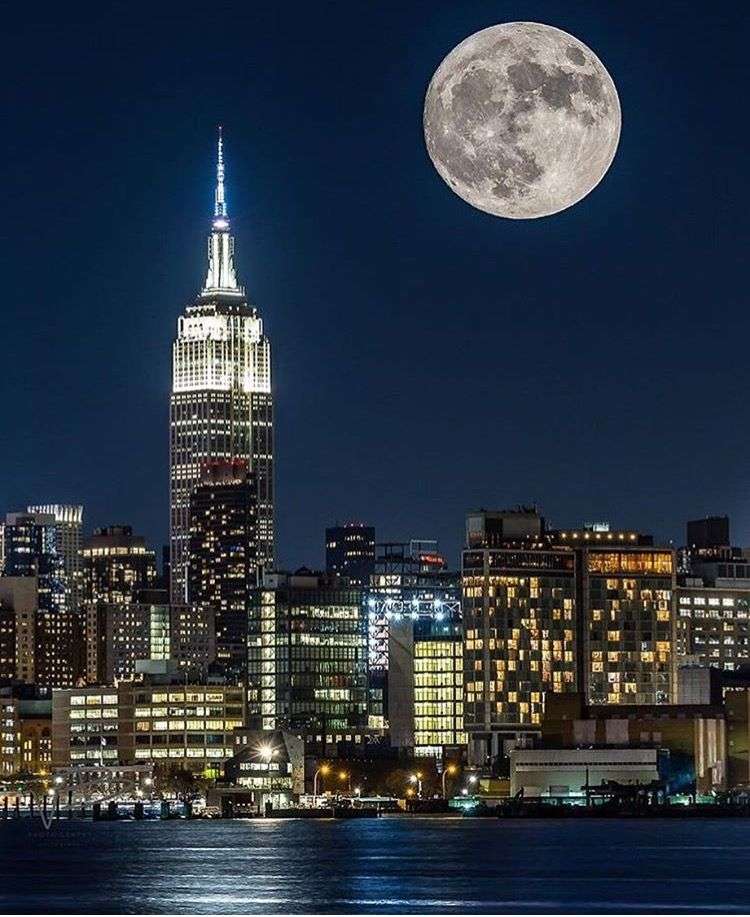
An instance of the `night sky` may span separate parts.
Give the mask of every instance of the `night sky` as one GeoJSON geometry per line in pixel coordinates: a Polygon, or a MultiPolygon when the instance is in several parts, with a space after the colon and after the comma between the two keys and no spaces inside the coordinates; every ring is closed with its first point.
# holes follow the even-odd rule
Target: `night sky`
{"type": "Polygon", "coordinates": [[[203,282],[213,192],[215,127],[225,127],[229,209],[237,239],[236,264],[271,338],[275,374],[278,560],[287,567],[321,564],[324,526],[349,517],[376,524],[379,539],[437,538],[455,563],[466,509],[534,502],[559,526],[602,520],[681,540],[686,518],[729,512],[736,544],[750,543],[747,473],[748,360],[747,257],[747,24],[744,4],[581,0],[378,2],[161,5],[62,5],[55,10],[17,3],[4,11],[2,188],[3,282],[0,510],[16,510],[33,501],[84,502],[87,526],[128,522],[160,546],[168,528],[168,413],[171,349],[178,316],[203,282]],[[439,61],[462,39],[487,25],[532,19],[568,30],[598,53],[617,85],[624,114],[620,149],[602,185],[571,210],[539,221],[505,221],[474,210],[449,191],[428,160],[420,128],[424,91],[439,61]]]}

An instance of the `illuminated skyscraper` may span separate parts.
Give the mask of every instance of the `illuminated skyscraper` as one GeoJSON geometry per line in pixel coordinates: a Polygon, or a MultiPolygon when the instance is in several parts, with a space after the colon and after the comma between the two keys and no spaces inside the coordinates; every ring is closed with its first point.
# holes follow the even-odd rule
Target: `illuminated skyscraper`
{"type": "Polygon", "coordinates": [[[274,546],[273,501],[273,415],[270,346],[256,307],[250,304],[237,278],[234,263],[234,244],[225,200],[223,142],[219,133],[214,216],[208,241],[208,270],[203,290],[178,320],[178,333],[173,348],[173,377],[170,432],[171,586],[172,602],[181,604],[186,600],[190,528],[190,498],[200,480],[202,467],[210,460],[242,459],[248,463],[257,483],[257,560],[266,569],[273,564],[274,546]]]}

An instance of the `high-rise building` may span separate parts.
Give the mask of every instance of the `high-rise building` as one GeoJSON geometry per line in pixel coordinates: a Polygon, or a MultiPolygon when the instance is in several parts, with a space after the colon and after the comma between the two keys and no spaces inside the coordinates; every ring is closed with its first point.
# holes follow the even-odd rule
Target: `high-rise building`
{"type": "Polygon", "coordinates": [[[4,575],[10,577],[36,577],[38,581],[38,608],[47,611],[57,611],[66,607],[66,581],[64,560],[58,548],[58,532],[55,518],[52,514],[30,513],[8,513],[4,527],[4,575]]]}
{"type": "Polygon", "coordinates": [[[54,517],[57,552],[62,561],[65,578],[66,606],[73,611],[77,611],[80,604],[81,572],[81,542],[83,515],[83,509],[81,505],[42,504],[28,506],[27,511],[32,514],[46,515],[54,517]]]}
{"type": "Polygon", "coordinates": [[[672,702],[676,695],[676,636],[674,607],[675,557],[673,549],[653,547],[652,537],[633,532],[613,532],[605,524],[579,530],[547,531],[540,517],[538,526],[525,524],[511,535],[494,533],[491,549],[478,542],[463,554],[463,615],[465,646],[465,725],[474,749],[475,761],[497,756],[500,742],[539,729],[546,693],[584,692],[589,703],[652,704],[672,702]]]}
{"type": "Polygon", "coordinates": [[[254,729],[290,729],[323,746],[360,737],[367,729],[367,623],[360,590],[346,583],[305,571],[294,574],[266,574],[262,585],[255,591],[248,618],[248,726],[254,729]]]}
{"type": "Polygon", "coordinates": [[[214,214],[208,241],[208,270],[204,286],[196,300],[178,320],[177,336],[173,349],[173,375],[170,428],[171,594],[173,604],[184,604],[187,595],[190,528],[190,497],[200,482],[202,465],[213,459],[240,459],[246,461],[255,477],[257,489],[257,557],[259,565],[270,570],[274,558],[273,421],[270,344],[256,307],[250,303],[238,280],[234,263],[234,244],[225,198],[223,144],[220,132],[214,214]]]}
{"type": "Polygon", "coordinates": [[[406,616],[391,622],[389,635],[388,718],[391,742],[394,747],[407,749],[416,756],[443,758],[460,756],[466,745],[463,711],[464,696],[463,683],[463,637],[460,619],[451,617],[438,620],[434,617],[413,618],[406,616]]]}
{"type": "Polygon", "coordinates": [[[247,668],[247,610],[251,594],[257,583],[256,539],[257,523],[257,505],[255,480],[244,459],[210,461],[203,468],[200,482],[190,497],[190,531],[188,573],[188,598],[191,605],[214,609],[216,628],[216,662],[221,665],[228,680],[235,683],[244,681],[247,668]]]}
{"type": "Polygon", "coordinates": [[[367,586],[375,569],[375,529],[371,526],[352,522],[342,525],[337,525],[326,529],[326,571],[330,574],[337,574],[345,577],[358,586],[367,586]]]}
{"type": "Polygon", "coordinates": [[[153,587],[157,576],[154,551],[147,547],[145,537],[133,534],[131,526],[110,526],[94,530],[94,534],[84,540],[82,551],[82,600],[86,605],[101,604],[124,604],[135,601],[139,591],[153,587]]]}
{"type": "Polygon", "coordinates": [[[387,672],[389,655],[389,621],[402,615],[418,617],[460,617],[460,574],[448,570],[446,562],[439,550],[436,540],[414,540],[407,542],[393,542],[378,544],[374,571],[365,592],[369,621],[368,631],[369,665],[372,672],[387,672]]]}

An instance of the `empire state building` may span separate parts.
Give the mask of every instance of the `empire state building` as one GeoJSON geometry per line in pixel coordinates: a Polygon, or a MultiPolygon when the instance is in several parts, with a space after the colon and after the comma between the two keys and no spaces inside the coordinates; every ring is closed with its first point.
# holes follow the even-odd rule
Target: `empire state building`
{"type": "Polygon", "coordinates": [[[184,603],[187,597],[190,501],[205,467],[215,460],[243,459],[254,474],[257,490],[257,562],[267,568],[273,565],[274,548],[273,491],[273,413],[270,347],[257,308],[249,302],[237,277],[234,262],[234,244],[225,197],[223,139],[219,130],[214,214],[208,239],[208,268],[203,290],[178,320],[177,337],[173,346],[173,374],[170,419],[170,516],[171,594],[173,603],[184,603]]]}

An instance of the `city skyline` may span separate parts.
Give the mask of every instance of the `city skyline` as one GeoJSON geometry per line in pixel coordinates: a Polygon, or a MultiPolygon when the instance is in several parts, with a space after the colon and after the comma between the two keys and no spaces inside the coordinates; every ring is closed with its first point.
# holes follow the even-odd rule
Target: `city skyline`
{"type": "Polygon", "coordinates": [[[747,11],[732,1],[708,12],[687,1],[511,0],[249,5],[223,0],[217,4],[12,6],[5,18],[4,168],[3,472],[0,478],[0,830],[4,843],[0,913],[750,913],[744,853],[750,806],[750,505],[745,478],[747,173],[743,123],[747,11]]]}
{"type": "Polygon", "coordinates": [[[747,320],[737,295],[743,265],[740,146],[714,142],[738,105],[736,69],[742,56],[732,7],[705,24],[669,3],[645,19],[618,7],[537,2],[503,9],[502,16],[552,22],[586,41],[613,72],[622,99],[624,134],[615,164],[594,194],[558,218],[511,226],[461,206],[431,169],[418,125],[426,84],[437,62],[464,36],[499,19],[491,3],[425,10],[388,4],[361,14],[355,44],[341,41],[355,25],[344,9],[319,23],[309,11],[284,24],[270,12],[237,13],[219,59],[205,52],[201,17],[154,18],[148,40],[120,14],[99,12],[96,25],[110,54],[84,42],[73,60],[63,49],[74,41],[76,24],[61,17],[49,34],[25,19],[15,23],[18,50],[33,36],[43,63],[19,87],[9,117],[7,204],[15,219],[7,244],[6,320],[16,343],[6,356],[6,422],[18,435],[0,489],[3,506],[20,508],[34,502],[83,503],[88,527],[127,522],[156,545],[167,543],[167,455],[163,437],[173,322],[204,279],[196,272],[212,185],[212,134],[222,122],[232,149],[232,204],[241,245],[237,264],[276,344],[277,398],[279,564],[322,563],[324,527],[352,517],[372,523],[383,538],[436,537],[452,563],[457,563],[464,509],[535,501],[560,526],[601,518],[678,540],[685,519],[726,511],[733,519],[737,543],[750,543],[750,514],[744,497],[742,424],[735,423],[746,375],[740,341],[747,320]],[[724,92],[717,96],[684,60],[685,47],[707,47],[722,64],[724,92]],[[281,71],[271,65],[279,40],[298,49],[281,71]],[[711,148],[721,181],[705,181],[703,157],[711,148]],[[313,45],[331,52],[308,80],[313,45]],[[97,249],[83,270],[81,239],[97,249]],[[50,92],[60,74],[67,94],[50,92]],[[150,106],[132,106],[133,96],[150,98],[150,106]],[[356,76],[341,86],[342,68],[356,76]]]}

